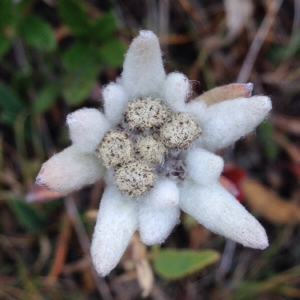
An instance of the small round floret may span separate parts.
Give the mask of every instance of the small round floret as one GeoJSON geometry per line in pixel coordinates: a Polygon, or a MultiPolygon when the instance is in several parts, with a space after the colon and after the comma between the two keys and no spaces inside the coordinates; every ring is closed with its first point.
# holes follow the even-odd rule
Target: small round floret
{"type": "Polygon", "coordinates": [[[138,162],[133,162],[126,164],[117,169],[114,175],[114,180],[117,187],[123,193],[132,197],[137,197],[142,195],[152,188],[154,186],[155,176],[153,168],[146,163],[138,162]]]}
{"type": "Polygon", "coordinates": [[[98,148],[98,156],[102,161],[105,167],[108,168],[115,166],[122,163],[126,163],[132,161],[133,158],[132,155],[133,146],[129,135],[125,131],[112,130],[107,133],[104,137],[98,148]]]}
{"type": "Polygon", "coordinates": [[[162,100],[156,99],[146,98],[148,99],[141,99],[130,101],[128,105],[125,110],[124,117],[125,122],[128,124],[130,129],[135,129],[144,130],[158,128],[162,126],[166,121],[170,120],[170,111],[168,107],[164,104],[162,100]]]}
{"type": "Polygon", "coordinates": [[[164,145],[161,141],[157,140],[152,136],[151,135],[149,136],[143,137],[137,140],[136,144],[135,145],[135,152],[139,158],[140,157],[143,160],[150,163],[161,163],[163,159],[164,155],[167,151],[166,147],[164,145]]]}
{"type": "Polygon", "coordinates": [[[189,114],[185,113],[175,113],[172,116],[172,120],[164,124],[160,130],[160,139],[167,147],[171,148],[184,149],[188,148],[191,143],[198,137],[201,135],[201,130],[197,122],[194,117],[189,114]]]}

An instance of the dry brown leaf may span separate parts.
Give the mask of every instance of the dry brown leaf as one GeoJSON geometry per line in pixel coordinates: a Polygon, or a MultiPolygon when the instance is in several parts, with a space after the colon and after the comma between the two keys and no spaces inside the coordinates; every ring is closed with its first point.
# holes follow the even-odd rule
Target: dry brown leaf
{"type": "Polygon", "coordinates": [[[48,262],[50,255],[51,257],[52,252],[50,240],[48,236],[44,234],[39,237],[39,246],[40,250],[38,256],[36,260],[32,266],[32,271],[36,273],[36,274],[41,272],[44,267],[48,262]]]}
{"type": "Polygon", "coordinates": [[[40,186],[36,184],[33,185],[33,186],[26,196],[27,203],[28,202],[37,202],[55,199],[59,198],[64,196],[64,195],[58,192],[52,191],[42,186],[40,186]]]}
{"type": "Polygon", "coordinates": [[[84,214],[86,218],[90,220],[91,221],[96,221],[98,213],[98,209],[91,209],[89,210],[84,214]]]}
{"type": "Polygon", "coordinates": [[[288,117],[283,115],[275,115],[273,114],[271,118],[271,120],[276,126],[285,131],[292,134],[299,135],[300,137],[300,120],[297,118],[288,117]]]}
{"type": "Polygon", "coordinates": [[[153,272],[151,267],[146,257],[147,251],[147,249],[145,245],[141,242],[137,233],[132,237],[130,244],[132,248],[132,258],[135,265],[136,270],[137,274],[137,279],[139,284],[142,289],[142,297],[146,297],[150,294],[153,287],[154,279],[153,272]]]}
{"type": "Polygon", "coordinates": [[[51,269],[45,280],[46,284],[52,284],[55,282],[62,271],[63,267],[64,267],[67,254],[69,245],[69,241],[71,234],[71,224],[70,220],[66,214],[65,213],[62,217],[62,221],[60,234],[57,241],[56,248],[54,253],[54,257],[51,269]]]}
{"type": "Polygon", "coordinates": [[[83,286],[85,291],[89,293],[93,292],[95,289],[95,283],[93,279],[92,268],[90,267],[91,268],[86,268],[81,270],[82,286],[83,286]]]}
{"type": "Polygon", "coordinates": [[[55,31],[55,38],[58,42],[69,36],[71,33],[70,29],[66,26],[63,25],[63,26],[58,27],[55,31]]]}
{"type": "Polygon", "coordinates": [[[299,147],[290,141],[288,140],[286,136],[275,130],[272,136],[273,140],[284,149],[292,160],[294,162],[298,165],[300,164],[300,151],[299,147]]]}
{"type": "Polygon", "coordinates": [[[234,99],[238,98],[243,97],[247,98],[251,96],[252,91],[253,87],[253,84],[249,83],[245,84],[235,83],[227,85],[226,85],[214,88],[206,92],[194,99],[195,100],[201,100],[205,102],[207,106],[209,106],[218,103],[222,101],[234,99]]]}
{"type": "Polygon", "coordinates": [[[228,34],[230,37],[234,37],[238,35],[244,28],[249,22],[253,13],[254,8],[253,1],[251,0],[224,0],[224,5],[226,16],[226,21],[228,30],[228,34]]]}
{"type": "Polygon", "coordinates": [[[202,12],[198,10],[192,5],[191,1],[185,0],[179,0],[179,1],[182,6],[192,18],[193,18],[198,22],[203,24],[203,16],[201,14],[202,12]]]}
{"type": "Polygon", "coordinates": [[[262,216],[271,222],[276,223],[288,223],[298,221],[300,221],[300,208],[296,204],[282,198],[273,193],[271,190],[265,187],[257,181],[250,179],[244,179],[241,183],[240,187],[244,195],[245,200],[252,210],[258,214],[262,216]]]}
{"type": "Polygon", "coordinates": [[[71,274],[77,272],[82,272],[82,270],[89,269],[91,269],[92,268],[91,259],[89,256],[86,256],[78,260],[64,265],[63,270],[62,268],[62,273],[67,274],[71,274]]]}
{"type": "Polygon", "coordinates": [[[194,250],[198,250],[198,249],[207,245],[210,240],[211,232],[206,228],[200,224],[199,224],[195,222],[191,227],[189,230],[189,232],[190,248],[194,250]]]}
{"type": "Polygon", "coordinates": [[[154,279],[152,270],[148,261],[149,260],[144,259],[136,263],[137,278],[139,283],[139,284],[142,289],[142,297],[148,297],[150,294],[152,290],[154,279]]]}

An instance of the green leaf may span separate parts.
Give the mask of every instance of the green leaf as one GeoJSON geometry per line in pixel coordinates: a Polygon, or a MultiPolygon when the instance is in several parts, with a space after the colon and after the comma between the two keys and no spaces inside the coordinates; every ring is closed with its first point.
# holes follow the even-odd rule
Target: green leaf
{"type": "Polygon", "coordinates": [[[43,219],[41,215],[34,209],[35,208],[23,200],[20,199],[16,197],[12,197],[6,201],[12,211],[15,215],[18,221],[23,228],[27,231],[31,233],[35,233],[39,231],[43,226],[43,219]]]}
{"type": "Polygon", "coordinates": [[[264,285],[260,282],[249,281],[245,282],[241,281],[239,284],[236,288],[234,294],[232,298],[234,300],[249,300],[256,299],[259,297],[257,297],[259,293],[263,286],[264,285]]]}
{"type": "Polygon", "coordinates": [[[86,67],[90,65],[97,64],[96,49],[92,47],[94,46],[80,41],[74,44],[67,49],[64,53],[62,58],[63,60],[64,65],[68,70],[81,69],[86,67]]]}
{"type": "Polygon", "coordinates": [[[76,105],[81,104],[90,93],[100,71],[99,64],[99,59],[96,54],[97,54],[95,48],[93,48],[93,45],[85,45],[81,43],[76,43],[70,50],[65,53],[63,58],[65,66],[66,66],[69,72],[67,74],[63,79],[62,86],[62,91],[63,95],[68,103],[72,105],[76,105]]]}
{"type": "Polygon", "coordinates": [[[158,251],[154,260],[154,268],[157,273],[162,277],[170,280],[179,279],[186,276],[194,273],[200,271],[211,264],[215,263],[218,260],[220,255],[217,251],[211,250],[194,251],[188,250],[162,249],[158,251]]]}
{"type": "Polygon", "coordinates": [[[106,42],[99,48],[98,53],[100,58],[106,63],[112,66],[117,67],[121,66],[123,62],[125,53],[126,51],[126,47],[117,39],[110,39],[110,40],[106,42]]]}
{"type": "Polygon", "coordinates": [[[51,85],[47,85],[42,89],[40,90],[37,96],[32,108],[34,113],[36,114],[43,113],[53,106],[52,105],[56,102],[59,91],[57,86],[51,85]]]}
{"type": "Polygon", "coordinates": [[[287,46],[285,45],[277,45],[279,46],[274,46],[269,48],[267,52],[267,59],[274,63],[278,63],[279,62],[283,59],[287,49],[287,46]]]}
{"type": "Polygon", "coordinates": [[[6,54],[10,47],[11,43],[10,39],[6,38],[5,36],[0,33],[0,59],[6,54]]]}
{"type": "Polygon", "coordinates": [[[91,25],[90,32],[91,37],[96,40],[104,41],[112,37],[116,29],[115,16],[111,13],[105,13],[99,18],[93,21],[91,25]]]}
{"type": "Polygon", "coordinates": [[[56,46],[56,42],[53,31],[51,27],[47,22],[40,18],[33,15],[31,15],[24,19],[23,19],[19,26],[19,32],[22,38],[31,46],[36,48],[40,50],[53,50],[56,46]]]}
{"type": "Polygon", "coordinates": [[[296,33],[295,31],[295,33],[291,38],[291,42],[292,46],[287,48],[288,53],[286,53],[286,57],[291,57],[296,54],[299,54],[300,50],[300,33],[298,32],[296,33]]]}
{"type": "Polygon", "coordinates": [[[26,107],[25,105],[16,93],[10,88],[4,84],[0,82],[0,106],[3,110],[0,116],[1,121],[9,125],[13,125],[19,113],[26,107]]]}
{"type": "Polygon", "coordinates": [[[278,155],[280,151],[280,147],[275,143],[272,137],[273,133],[273,127],[270,121],[266,120],[268,121],[263,122],[258,128],[258,137],[260,142],[263,146],[266,154],[269,159],[275,159],[278,155]]]}
{"type": "Polygon", "coordinates": [[[57,4],[58,6],[58,11],[60,16],[67,26],[71,29],[74,34],[83,35],[81,34],[86,34],[89,28],[89,21],[88,23],[89,18],[84,6],[84,1],[76,0],[58,0],[57,4]]]}
{"type": "Polygon", "coordinates": [[[27,13],[27,12],[32,10],[32,6],[35,4],[36,0],[20,0],[22,1],[18,1],[17,5],[18,7],[18,9],[21,15],[22,13],[23,15],[27,13]]]}
{"type": "Polygon", "coordinates": [[[11,0],[1,0],[0,3],[0,28],[6,27],[14,24],[16,20],[16,14],[15,5],[13,1],[11,0]]]}
{"type": "Polygon", "coordinates": [[[68,103],[72,105],[78,105],[82,103],[91,91],[94,84],[96,80],[99,69],[97,65],[91,66],[87,65],[85,68],[73,71],[73,72],[68,74],[63,80],[63,85],[62,83],[63,88],[62,93],[68,103]]]}

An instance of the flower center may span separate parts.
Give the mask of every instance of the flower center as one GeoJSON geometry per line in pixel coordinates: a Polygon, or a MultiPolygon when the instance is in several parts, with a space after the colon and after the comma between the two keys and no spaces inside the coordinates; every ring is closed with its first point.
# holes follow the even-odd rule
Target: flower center
{"type": "Polygon", "coordinates": [[[160,139],[164,142],[167,147],[172,148],[183,149],[187,149],[194,140],[201,135],[201,131],[196,120],[186,113],[176,113],[172,115],[172,116],[170,121],[165,123],[160,130],[160,139]]]}
{"type": "Polygon", "coordinates": [[[125,122],[127,123],[130,129],[137,129],[143,131],[148,129],[152,129],[161,127],[166,121],[170,119],[171,113],[167,106],[163,102],[163,101],[159,99],[154,99],[149,98],[145,99],[139,99],[131,101],[129,103],[125,110],[124,117],[125,122]]]}
{"type": "Polygon", "coordinates": [[[130,101],[127,106],[124,113],[124,124],[118,126],[119,130],[111,130],[104,137],[97,150],[99,158],[106,168],[115,168],[114,180],[117,187],[121,192],[132,197],[138,197],[144,194],[153,187],[157,176],[164,176],[174,180],[184,180],[186,173],[183,151],[189,147],[201,134],[201,130],[197,122],[194,117],[186,113],[175,113],[160,99],[139,99],[130,101]]]}
{"type": "Polygon", "coordinates": [[[98,148],[98,156],[102,161],[105,167],[108,168],[113,167],[117,165],[129,162],[132,160],[132,152],[133,146],[129,134],[124,131],[116,130],[112,130],[107,133],[102,140],[98,148]]]}
{"type": "Polygon", "coordinates": [[[154,169],[149,165],[145,163],[141,162],[134,162],[125,164],[120,167],[115,171],[114,178],[115,183],[119,190],[120,190],[126,194],[133,197],[137,197],[145,193],[154,186],[155,178],[154,169]]]}
{"type": "Polygon", "coordinates": [[[167,149],[161,141],[154,138],[153,135],[147,135],[149,136],[138,138],[134,146],[137,157],[144,161],[149,163],[158,164],[162,163],[164,156],[167,152],[167,149]]]}
{"type": "Polygon", "coordinates": [[[174,181],[183,181],[185,178],[187,173],[186,166],[184,162],[184,160],[183,153],[175,150],[171,150],[169,154],[167,155],[165,159],[165,163],[157,168],[157,172],[160,176],[164,176],[174,181]]]}

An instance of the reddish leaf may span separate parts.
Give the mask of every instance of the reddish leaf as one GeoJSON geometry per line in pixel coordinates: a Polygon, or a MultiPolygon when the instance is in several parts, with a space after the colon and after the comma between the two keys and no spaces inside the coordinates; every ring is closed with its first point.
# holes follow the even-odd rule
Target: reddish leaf
{"type": "Polygon", "coordinates": [[[44,187],[34,184],[31,190],[27,193],[26,198],[27,202],[36,202],[50,200],[60,198],[64,196],[63,194],[53,191],[51,191],[44,187]]]}

